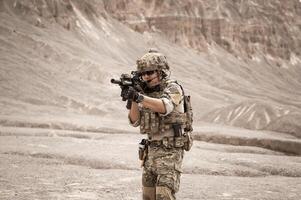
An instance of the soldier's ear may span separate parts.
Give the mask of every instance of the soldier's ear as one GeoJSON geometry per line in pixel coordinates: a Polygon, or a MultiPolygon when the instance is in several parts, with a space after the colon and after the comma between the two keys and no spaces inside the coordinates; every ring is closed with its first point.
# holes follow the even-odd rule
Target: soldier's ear
{"type": "Polygon", "coordinates": [[[162,71],[157,70],[157,74],[158,78],[160,81],[164,78],[163,75],[162,71]]]}

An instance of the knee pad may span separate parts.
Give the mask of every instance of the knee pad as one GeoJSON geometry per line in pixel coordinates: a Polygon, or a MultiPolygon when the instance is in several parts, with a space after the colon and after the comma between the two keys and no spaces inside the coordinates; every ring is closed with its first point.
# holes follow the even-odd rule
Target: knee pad
{"type": "Polygon", "coordinates": [[[154,187],[145,187],[141,188],[143,189],[143,200],[156,200],[156,188],[154,187]]]}
{"type": "Polygon", "coordinates": [[[172,193],[171,189],[170,189],[167,187],[161,186],[157,186],[156,189],[156,200],[175,200],[175,196],[172,193]]]}

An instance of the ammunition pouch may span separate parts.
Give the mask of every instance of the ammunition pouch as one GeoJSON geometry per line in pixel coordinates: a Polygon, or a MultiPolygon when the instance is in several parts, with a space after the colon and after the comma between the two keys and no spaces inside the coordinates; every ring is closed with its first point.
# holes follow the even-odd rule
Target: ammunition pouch
{"type": "Polygon", "coordinates": [[[145,134],[153,135],[154,134],[162,133],[168,130],[172,129],[174,124],[185,125],[187,121],[186,117],[187,119],[186,113],[182,113],[174,112],[171,113],[167,116],[162,116],[157,113],[152,111],[152,110],[143,108],[145,109],[140,111],[140,133],[145,134]]]}
{"type": "Polygon", "coordinates": [[[140,113],[141,118],[140,119],[140,132],[143,134],[151,134],[151,135],[159,132],[160,124],[159,114],[154,112],[149,109],[143,109],[140,113]]]}

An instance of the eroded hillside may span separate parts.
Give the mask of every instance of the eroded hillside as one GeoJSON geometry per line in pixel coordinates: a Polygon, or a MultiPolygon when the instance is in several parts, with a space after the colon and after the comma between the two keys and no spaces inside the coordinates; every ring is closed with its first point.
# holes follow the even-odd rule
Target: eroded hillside
{"type": "Polygon", "coordinates": [[[193,105],[195,112],[195,125],[202,121],[213,122],[254,129],[267,129],[278,130],[276,125],[289,123],[289,132],[295,135],[300,126],[299,120],[290,120],[291,115],[299,117],[301,105],[300,90],[301,86],[300,51],[299,25],[300,3],[292,0],[283,5],[279,2],[239,1],[228,2],[220,1],[154,1],[78,1],[74,0],[62,1],[44,1],[1,0],[0,4],[1,56],[1,124],[7,126],[46,127],[64,129],[97,130],[105,128],[114,119],[120,119],[126,125],[126,115],[124,105],[119,98],[119,88],[108,83],[111,77],[117,78],[121,74],[135,69],[135,60],[146,52],[149,47],[156,47],[166,55],[172,68],[172,78],[179,79],[186,89],[193,97],[193,105]],[[242,106],[247,113],[240,111],[236,105],[242,106]],[[136,32],[128,28],[129,24],[136,32]]]}
{"type": "Polygon", "coordinates": [[[186,1],[176,0],[175,1],[149,0],[140,1],[134,0],[131,1],[119,0],[113,1],[105,1],[105,8],[118,19],[124,22],[138,32],[152,31],[153,32],[159,32],[172,41],[176,43],[202,51],[208,50],[208,44],[216,43],[221,47],[239,57],[256,57],[257,54],[263,54],[292,61],[301,55],[300,24],[301,26],[301,5],[299,0],[290,0],[284,2],[280,0],[273,1],[269,0],[252,0],[244,1],[238,0],[232,1],[190,0],[186,1]]]}

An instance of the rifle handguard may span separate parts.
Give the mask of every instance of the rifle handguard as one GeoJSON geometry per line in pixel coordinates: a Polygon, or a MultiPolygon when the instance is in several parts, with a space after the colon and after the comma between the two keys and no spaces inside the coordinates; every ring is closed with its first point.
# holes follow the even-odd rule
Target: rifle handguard
{"type": "Polygon", "coordinates": [[[126,107],[129,111],[131,108],[132,104],[132,100],[129,99],[128,98],[126,107]]]}

